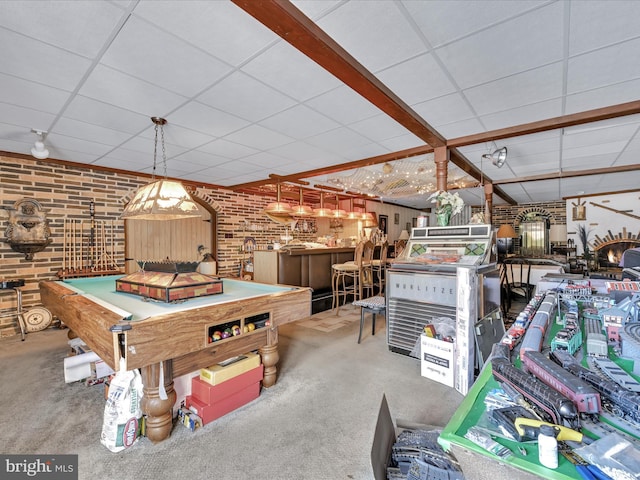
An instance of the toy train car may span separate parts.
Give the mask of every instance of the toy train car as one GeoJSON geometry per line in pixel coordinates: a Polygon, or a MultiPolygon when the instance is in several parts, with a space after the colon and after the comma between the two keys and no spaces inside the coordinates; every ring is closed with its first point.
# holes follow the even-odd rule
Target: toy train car
{"type": "Polygon", "coordinates": [[[541,350],[545,336],[551,317],[555,314],[556,308],[556,293],[551,291],[546,293],[536,312],[530,322],[521,344],[520,351],[537,351],[541,350]]]}
{"type": "Polygon", "coordinates": [[[549,358],[572,374],[581,379],[590,385],[600,393],[603,407],[606,409],[619,416],[636,422],[640,422],[640,395],[626,389],[614,381],[604,378],[595,372],[580,365],[574,357],[563,351],[556,351],[551,353],[549,358]]]}
{"type": "Polygon", "coordinates": [[[579,413],[597,418],[601,410],[601,401],[600,394],[593,387],[547,358],[544,354],[536,351],[528,351],[521,354],[521,359],[526,370],[550,387],[556,390],[571,400],[576,406],[579,413]]]}
{"type": "MultiPolygon", "coordinates": [[[[576,406],[572,401],[557,391],[551,388],[533,376],[514,367],[508,359],[496,355],[491,361],[493,375],[496,381],[507,383],[524,396],[537,410],[542,418],[549,422],[575,429],[580,429],[580,417],[576,406]]],[[[502,346],[508,350],[508,346],[502,346]]]]}
{"type": "Polygon", "coordinates": [[[589,356],[598,357],[608,357],[608,346],[606,336],[603,332],[601,320],[592,316],[584,319],[584,324],[586,336],[586,351],[589,356]]]}

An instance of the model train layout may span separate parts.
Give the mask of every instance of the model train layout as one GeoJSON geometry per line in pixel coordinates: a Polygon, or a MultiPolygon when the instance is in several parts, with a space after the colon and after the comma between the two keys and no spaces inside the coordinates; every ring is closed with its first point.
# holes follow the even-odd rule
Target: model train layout
{"type": "Polygon", "coordinates": [[[620,367],[616,360],[624,358],[628,364],[638,360],[636,337],[624,334],[640,325],[637,312],[640,304],[640,295],[636,294],[614,306],[608,297],[591,295],[586,285],[570,285],[565,289],[550,290],[535,296],[518,316],[501,341],[493,346],[491,364],[493,378],[504,387],[505,392],[514,392],[522,397],[543,421],[579,430],[583,422],[597,423],[606,415],[608,419],[616,417],[640,430],[640,386],[634,377],[620,367]]]}

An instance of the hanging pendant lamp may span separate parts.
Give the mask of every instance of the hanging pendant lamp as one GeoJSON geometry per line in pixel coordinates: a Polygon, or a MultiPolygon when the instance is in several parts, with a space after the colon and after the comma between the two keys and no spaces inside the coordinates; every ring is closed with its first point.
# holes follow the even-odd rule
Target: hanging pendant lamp
{"type": "Polygon", "coordinates": [[[319,217],[322,218],[327,217],[331,217],[333,212],[329,209],[324,207],[324,192],[320,192],[320,208],[313,211],[315,217],[319,217]]]}
{"type": "Polygon", "coordinates": [[[354,211],[354,199],[350,197],[350,210],[348,213],[346,218],[350,220],[362,220],[362,213],[354,211]]]}
{"type": "Polygon", "coordinates": [[[281,201],[281,186],[278,182],[277,187],[277,201],[275,202],[269,203],[265,209],[265,212],[272,215],[276,215],[291,214],[293,209],[289,204],[281,201]]]}
{"type": "Polygon", "coordinates": [[[331,213],[331,217],[335,219],[343,219],[347,217],[347,212],[344,210],[340,209],[339,197],[340,196],[336,195],[336,209],[332,210],[331,213]]]}
{"type": "Polygon", "coordinates": [[[165,178],[153,181],[137,190],[132,199],[127,205],[121,215],[122,219],[163,220],[169,220],[201,217],[198,207],[184,187],[179,181],[166,179],[166,157],[163,126],[168,122],[163,118],[153,116],[151,119],[155,126],[154,159],[152,181],[155,177],[158,139],[158,130],[161,135],[162,157],[165,178]]]}
{"type": "Polygon", "coordinates": [[[309,216],[313,215],[313,210],[310,206],[302,204],[304,200],[303,197],[303,189],[299,187],[299,205],[293,210],[292,215],[301,216],[309,216]]]}

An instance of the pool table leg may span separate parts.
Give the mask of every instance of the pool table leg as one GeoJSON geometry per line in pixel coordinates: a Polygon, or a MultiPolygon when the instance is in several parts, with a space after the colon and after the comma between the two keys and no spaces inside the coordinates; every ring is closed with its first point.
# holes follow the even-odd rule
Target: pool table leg
{"type": "Polygon", "coordinates": [[[279,356],[277,347],[277,343],[273,345],[266,345],[260,348],[259,351],[264,368],[264,374],[262,383],[263,387],[267,388],[272,386],[276,383],[277,369],[276,365],[279,360],[279,356]]]}
{"type": "Polygon", "coordinates": [[[174,389],[172,360],[165,360],[162,366],[158,363],[141,368],[141,374],[143,382],[143,396],[141,404],[142,411],[146,416],[146,437],[154,443],[164,440],[169,437],[172,429],[173,406],[176,400],[176,393],[174,389]],[[166,394],[166,399],[160,398],[160,377],[162,371],[163,376],[162,380],[166,394]]]}

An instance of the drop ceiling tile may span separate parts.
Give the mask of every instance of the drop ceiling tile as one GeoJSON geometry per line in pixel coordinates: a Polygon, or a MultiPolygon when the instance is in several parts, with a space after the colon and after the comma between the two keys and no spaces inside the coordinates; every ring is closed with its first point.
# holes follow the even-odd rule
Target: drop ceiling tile
{"type": "Polygon", "coordinates": [[[320,134],[336,128],[340,126],[338,123],[304,105],[298,105],[282,112],[276,114],[260,122],[261,125],[274,131],[282,133],[292,138],[301,139],[320,134]]]}
{"type": "Polygon", "coordinates": [[[573,1],[571,5],[571,16],[569,46],[569,55],[572,56],[626,40],[630,40],[638,35],[637,20],[640,16],[640,3],[636,1],[621,1],[591,2],[573,1]]]}
{"type": "Polygon", "coordinates": [[[342,152],[345,157],[349,161],[353,161],[361,159],[365,159],[389,153],[389,151],[385,149],[376,143],[369,143],[362,145],[358,145],[351,148],[347,148],[342,152]]]}
{"type": "Polygon", "coordinates": [[[446,124],[438,125],[436,130],[443,136],[448,139],[450,139],[486,131],[485,127],[477,118],[471,118],[469,119],[456,121],[446,124]]]}
{"type": "Polygon", "coordinates": [[[232,65],[237,66],[258,53],[269,44],[275,42],[279,37],[232,3],[216,1],[211,2],[195,1],[165,2],[146,1],[137,3],[134,14],[150,21],[173,34],[232,65]]]}
{"type": "Polygon", "coordinates": [[[296,50],[290,45],[283,42],[279,42],[243,66],[241,70],[275,89],[300,101],[304,101],[338,87],[340,83],[337,78],[327,72],[314,62],[296,50]]]}
{"type": "Polygon", "coordinates": [[[116,29],[126,12],[112,3],[90,0],[88,1],[59,1],[55,2],[45,1],[0,1],[0,25],[53,46],[91,58],[96,56],[112,33],[116,29]]]}
{"type": "Polygon", "coordinates": [[[32,128],[41,130],[46,132],[55,118],[54,115],[40,111],[21,107],[5,103],[0,103],[0,122],[23,127],[28,131],[32,128]]]}
{"type": "Polygon", "coordinates": [[[50,134],[59,134],[105,145],[112,146],[117,146],[130,139],[132,135],[95,125],[64,117],[62,117],[56,123],[50,134]]]}
{"type": "Polygon", "coordinates": [[[300,168],[297,170],[304,171],[308,167],[301,165],[318,160],[326,165],[338,164],[345,161],[344,157],[329,152],[323,149],[302,141],[296,141],[270,150],[271,154],[300,162],[300,168]]]}
{"type": "Polygon", "coordinates": [[[199,147],[198,150],[209,154],[232,160],[240,158],[257,152],[258,150],[223,139],[217,139],[199,147]]]}
{"type": "Polygon", "coordinates": [[[80,56],[9,31],[4,29],[0,29],[0,45],[6,46],[0,50],[0,72],[31,81],[68,91],[72,91],[76,88],[85,72],[91,67],[91,61],[80,56]]]}
{"type": "MultiPolygon", "coordinates": [[[[139,156],[141,153],[143,157],[148,159],[148,164],[153,165],[154,139],[153,129],[151,128],[143,134],[133,137],[117,148],[126,150],[138,152],[139,156]]],[[[186,150],[185,148],[165,142],[166,157],[171,158],[181,154],[186,150]]],[[[157,157],[158,161],[161,160],[162,156],[161,149],[158,147],[157,157]]]]}
{"type": "Polygon", "coordinates": [[[547,2],[540,1],[525,1],[521,0],[516,2],[508,0],[500,1],[486,1],[479,2],[474,0],[458,1],[453,2],[446,0],[423,2],[411,0],[403,0],[402,3],[422,32],[424,36],[428,38],[432,46],[436,47],[502,22],[513,16],[520,15],[547,2]],[[450,27],[455,24],[455,28],[450,27]]]}
{"type": "Polygon", "coordinates": [[[333,38],[362,65],[372,73],[417,55],[426,51],[426,47],[419,36],[397,6],[396,2],[346,2],[325,16],[318,20],[318,25],[333,38]]]}
{"type": "Polygon", "coordinates": [[[570,94],[607,86],[629,80],[637,80],[640,76],[640,61],[632,61],[640,56],[640,37],[620,44],[588,53],[569,59],[567,77],[567,93],[570,94]]]}
{"type": "Polygon", "coordinates": [[[220,137],[243,128],[250,124],[247,121],[219,110],[207,106],[197,102],[190,102],[185,105],[172,112],[167,121],[180,126],[204,133],[212,137],[220,137]]]}
{"type": "Polygon", "coordinates": [[[472,118],[474,114],[460,94],[457,93],[448,95],[414,105],[413,108],[420,116],[428,121],[431,125],[436,127],[450,123],[464,120],[472,118]]]}
{"type": "MultiPolygon", "coordinates": [[[[599,128],[595,126],[601,122],[581,126],[585,127],[592,125],[595,128],[588,128],[575,130],[569,129],[564,129],[563,144],[563,148],[567,149],[601,145],[613,142],[621,142],[624,146],[634,135],[638,130],[640,123],[636,122],[623,123],[619,125],[611,124],[610,120],[606,122],[611,126],[600,125],[599,128]]],[[[630,118],[628,116],[611,120],[623,121],[630,118]]]]}
{"type": "Polygon", "coordinates": [[[481,116],[481,120],[488,130],[494,130],[508,127],[556,117],[562,115],[562,97],[554,99],[540,102],[490,114],[481,116]]]}
{"type": "Polygon", "coordinates": [[[53,132],[47,136],[46,143],[50,150],[52,149],[78,152],[76,153],[88,154],[94,159],[106,154],[113,149],[113,146],[94,142],[93,141],[60,134],[53,132]]]}
{"type": "Polygon", "coordinates": [[[413,134],[409,133],[400,135],[384,139],[378,140],[377,142],[388,150],[393,152],[421,146],[426,143],[413,134]]]}
{"type": "Polygon", "coordinates": [[[296,160],[281,157],[268,152],[262,151],[264,152],[258,152],[252,155],[245,157],[241,160],[242,162],[262,169],[266,169],[272,172],[278,170],[287,173],[295,172],[299,171],[299,166],[296,160]]]}
{"type": "Polygon", "coordinates": [[[323,0],[319,1],[315,0],[293,0],[291,3],[308,17],[312,19],[320,18],[328,12],[332,10],[341,3],[340,0],[323,0]]]}
{"type": "Polygon", "coordinates": [[[102,64],[142,80],[188,97],[195,95],[231,71],[230,66],[171,35],[133,16],[124,26],[101,60],[102,64]]]}
{"type": "Polygon", "coordinates": [[[80,95],[75,95],[64,111],[64,116],[73,119],[118,131],[127,132],[139,132],[149,125],[151,121],[149,116],[143,115],[80,95]]]}
{"type": "Polygon", "coordinates": [[[50,153],[49,158],[86,164],[90,164],[94,162],[98,157],[99,159],[99,154],[83,151],[71,150],[64,148],[53,146],[47,145],[50,153]]]}
{"type": "Polygon", "coordinates": [[[378,141],[402,135],[407,133],[407,129],[385,114],[378,114],[378,115],[353,123],[349,127],[364,136],[374,141],[378,142],[378,141]]]}
{"type": "Polygon", "coordinates": [[[184,161],[204,167],[211,167],[229,163],[231,159],[223,156],[207,153],[201,150],[190,150],[179,155],[171,159],[177,162],[184,161]]]}
{"type": "Polygon", "coordinates": [[[562,3],[554,3],[488,29],[477,33],[437,49],[436,53],[459,86],[464,89],[561,60],[563,56],[562,47],[562,3]]]}
{"type": "Polygon", "coordinates": [[[282,111],[294,105],[296,101],[253,78],[237,70],[219,82],[197,97],[197,101],[253,122],[258,121],[282,111]]]}
{"type": "MultiPolygon", "coordinates": [[[[204,170],[203,165],[186,161],[182,159],[179,161],[174,160],[176,159],[172,159],[167,161],[167,176],[169,177],[182,178],[187,175],[198,172],[204,170]]],[[[164,175],[164,171],[160,170],[160,175],[164,175]]]]}
{"type": "Polygon", "coordinates": [[[356,132],[347,128],[340,128],[335,130],[328,132],[306,139],[306,142],[311,144],[319,148],[342,155],[344,151],[360,146],[369,144],[370,140],[356,132]]]}
{"type": "Polygon", "coordinates": [[[351,88],[344,86],[339,87],[304,102],[309,106],[340,123],[346,125],[378,114],[380,110],[367,100],[355,92],[351,88]]]}
{"type": "Polygon", "coordinates": [[[602,107],[624,103],[637,100],[640,87],[640,79],[636,79],[586,91],[566,96],[566,114],[575,113],[602,107]]]}
{"type": "Polygon", "coordinates": [[[295,139],[258,125],[251,125],[247,127],[226,136],[224,139],[259,150],[268,150],[291,142],[295,139]]]}
{"type": "Polygon", "coordinates": [[[103,65],[97,65],[79,91],[81,95],[139,113],[151,116],[163,116],[185,102],[186,98],[163,89],[110,68],[103,65]]]}
{"type": "Polygon", "coordinates": [[[481,116],[497,112],[501,112],[523,106],[561,97],[563,85],[563,62],[557,62],[524,72],[499,79],[479,86],[464,90],[464,94],[477,114],[481,116]]]}
{"type": "Polygon", "coordinates": [[[604,164],[597,164],[590,168],[597,168],[612,165],[614,157],[621,152],[628,142],[625,140],[623,141],[602,143],[573,147],[563,148],[562,153],[563,165],[567,165],[567,162],[573,159],[579,158],[584,158],[583,168],[589,168],[592,162],[587,159],[594,156],[605,155],[609,160],[604,164]]]}
{"type": "Polygon", "coordinates": [[[382,71],[378,72],[377,77],[406,103],[411,105],[455,92],[456,88],[431,54],[426,53],[392,66],[382,71]]]}
{"type": "Polygon", "coordinates": [[[110,153],[97,159],[93,164],[99,166],[137,172],[148,169],[151,161],[147,158],[142,158],[139,152],[129,151],[125,154],[124,149],[118,149],[118,150],[110,153]]]}

